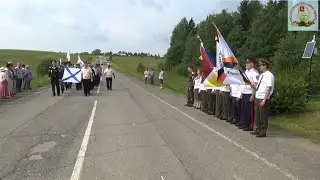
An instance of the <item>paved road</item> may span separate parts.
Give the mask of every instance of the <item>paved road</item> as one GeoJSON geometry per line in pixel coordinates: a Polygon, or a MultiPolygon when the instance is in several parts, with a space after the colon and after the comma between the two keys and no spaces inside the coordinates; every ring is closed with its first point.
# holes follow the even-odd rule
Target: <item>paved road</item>
{"type": "Polygon", "coordinates": [[[117,74],[113,90],[108,92],[103,83],[99,89],[95,89],[92,96],[84,97],[82,92],[72,90],[59,97],[51,97],[51,90],[45,90],[33,96],[9,103],[3,103],[0,108],[0,180],[80,180],[112,180],[225,180],[320,180],[320,148],[305,141],[271,132],[268,138],[258,139],[224,122],[202,113],[192,108],[184,107],[184,99],[166,91],[161,91],[157,88],[145,85],[135,80],[117,74]]]}

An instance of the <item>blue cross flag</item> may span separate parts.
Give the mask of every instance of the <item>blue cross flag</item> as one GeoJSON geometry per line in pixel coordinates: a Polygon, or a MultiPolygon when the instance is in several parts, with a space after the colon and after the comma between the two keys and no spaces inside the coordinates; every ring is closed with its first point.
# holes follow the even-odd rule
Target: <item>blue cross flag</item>
{"type": "Polygon", "coordinates": [[[64,70],[64,72],[62,80],[64,82],[76,83],[80,83],[81,81],[81,69],[75,68],[70,68],[66,67],[64,70]]]}

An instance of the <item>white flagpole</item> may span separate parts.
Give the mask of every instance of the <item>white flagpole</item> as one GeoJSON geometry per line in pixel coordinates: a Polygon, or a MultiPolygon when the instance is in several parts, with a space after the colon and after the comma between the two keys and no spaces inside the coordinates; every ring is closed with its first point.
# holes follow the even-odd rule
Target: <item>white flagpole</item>
{"type": "Polygon", "coordinates": [[[69,63],[70,61],[70,54],[69,49],[67,53],[67,59],[69,63]]]}

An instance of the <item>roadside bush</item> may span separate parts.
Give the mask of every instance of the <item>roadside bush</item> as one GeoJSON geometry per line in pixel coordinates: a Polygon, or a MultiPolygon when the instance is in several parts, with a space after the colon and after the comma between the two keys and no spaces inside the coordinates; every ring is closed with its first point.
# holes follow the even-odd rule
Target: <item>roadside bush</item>
{"type": "Polygon", "coordinates": [[[136,68],[136,71],[139,73],[144,73],[145,69],[145,67],[142,62],[139,62],[136,68]]]}
{"type": "Polygon", "coordinates": [[[304,110],[306,105],[307,85],[303,75],[299,72],[280,72],[282,73],[278,73],[275,77],[275,86],[274,95],[272,99],[271,98],[272,108],[271,106],[272,113],[276,113],[277,114],[281,113],[300,112],[304,110]]]}
{"type": "Polygon", "coordinates": [[[165,67],[165,63],[164,62],[160,62],[157,64],[157,68],[160,72],[161,69],[165,67]]]}
{"type": "Polygon", "coordinates": [[[52,62],[54,59],[50,57],[46,57],[45,59],[44,57],[38,65],[36,69],[36,73],[41,76],[47,75],[48,74],[48,70],[52,63],[52,62]]]}
{"type": "Polygon", "coordinates": [[[274,57],[270,59],[274,64],[275,70],[278,72],[285,71],[292,71],[294,70],[304,62],[301,57],[303,53],[306,42],[310,40],[312,38],[312,34],[309,32],[300,32],[294,33],[290,32],[284,37],[279,41],[277,52],[276,50],[274,57]]]}
{"type": "Polygon", "coordinates": [[[174,67],[173,67],[172,71],[176,73],[185,77],[188,76],[188,72],[187,71],[188,65],[184,64],[180,64],[178,65],[174,67]]]}

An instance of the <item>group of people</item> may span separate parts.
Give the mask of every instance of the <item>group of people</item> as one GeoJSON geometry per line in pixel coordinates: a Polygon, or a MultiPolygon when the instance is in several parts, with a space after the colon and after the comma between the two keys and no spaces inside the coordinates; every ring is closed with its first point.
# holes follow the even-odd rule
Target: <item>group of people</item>
{"type": "Polygon", "coordinates": [[[31,89],[31,82],[33,78],[33,76],[29,65],[28,65],[17,63],[16,67],[12,62],[8,62],[5,67],[0,67],[0,98],[3,99],[7,99],[11,98],[15,96],[17,92],[21,92],[22,88],[28,91],[28,93],[31,89]]]}
{"type": "Polygon", "coordinates": [[[149,83],[147,84],[152,84],[153,86],[154,82],[154,72],[152,68],[148,69],[150,68],[146,68],[145,72],[144,70],[144,74],[145,84],[149,83]]]}
{"type": "Polygon", "coordinates": [[[60,96],[60,92],[63,93],[65,89],[73,88],[72,87],[72,83],[68,82],[63,82],[63,74],[66,66],[67,67],[72,67],[80,69],[81,77],[81,79],[79,83],[75,83],[76,89],[78,91],[83,89],[84,95],[85,96],[91,95],[90,91],[95,88],[93,87],[98,87],[100,83],[100,80],[103,74],[104,74],[106,78],[106,82],[108,90],[112,90],[112,77],[115,78],[115,75],[112,69],[110,64],[108,64],[106,69],[102,73],[102,69],[99,63],[94,64],[92,63],[84,62],[83,67],[82,65],[78,63],[73,65],[71,62],[65,62],[61,64],[61,63],[56,61],[52,61],[52,65],[49,68],[49,76],[51,83],[53,96],[60,96]]]}
{"type": "MultiPolygon", "coordinates": [[[[147,67],[145,71],[144,70],[144,74],[145,84],[149,83],[148,84],[154,85],[154,72],[152,68],[148,69],[147,67]]],[[[164,71],[162,67],[161,70],[159,73],[159,78],[158,76],[160,84],[160,89],[163,89],[164,73],[164,71]]]]}
{"type": "MultiPolygon", "coordinates": [[[[205,87],[203,75],[199,69],[197,73],[195,73],[192,66],[188,67],[189,75],[187,101],[186,106],[197,108],[206,113],[220,119],[235,125],[240,129],[247,131],[252,131],[249,133],[258,137],[265,137],[268,126],[268,115],[270,107],[270,98],[273,92],[275,79],[273,74],[269,70],[270,63],[264,59],[259,59],[258,63],[261,74],[254,68],[257,61],[249,57],[246,60],[246,69],[244,73],[246,77],[250,80],[250,85],[229,84],[218,87],[205,87]]],[[[242,69],[241,64],[236,64],[235,68],[242,69]]]]}

